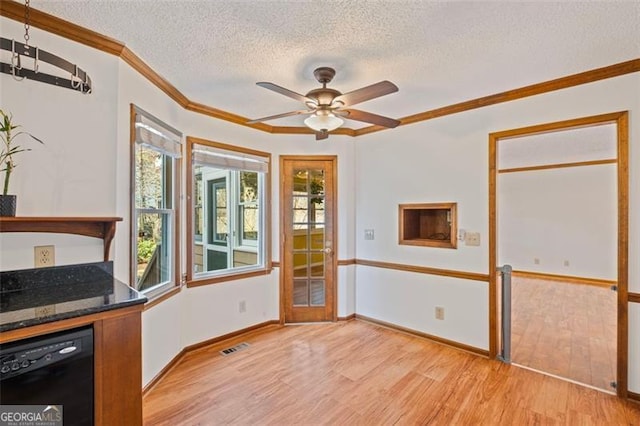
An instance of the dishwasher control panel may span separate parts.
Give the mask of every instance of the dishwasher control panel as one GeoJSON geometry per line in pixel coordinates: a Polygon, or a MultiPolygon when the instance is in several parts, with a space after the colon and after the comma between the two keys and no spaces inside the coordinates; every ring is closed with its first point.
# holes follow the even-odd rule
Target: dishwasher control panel
{"type": "Polygon", "coordinates": [[[5,380],[57,362],[76,355],[82,352],[82,339],[77,339],[60,341],[53,343],[13,352],[3,352],[0,356],[0,380],[5,380]]]}

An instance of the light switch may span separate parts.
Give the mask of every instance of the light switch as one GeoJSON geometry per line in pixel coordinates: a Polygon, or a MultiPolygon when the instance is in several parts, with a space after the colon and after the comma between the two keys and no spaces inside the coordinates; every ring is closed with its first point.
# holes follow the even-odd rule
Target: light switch
{"type": "Polygon", "coordinates": [[[468,246],[480,246],[480,233],[474,232],[466,232],[465,239],[465,244],[468,246]]]}

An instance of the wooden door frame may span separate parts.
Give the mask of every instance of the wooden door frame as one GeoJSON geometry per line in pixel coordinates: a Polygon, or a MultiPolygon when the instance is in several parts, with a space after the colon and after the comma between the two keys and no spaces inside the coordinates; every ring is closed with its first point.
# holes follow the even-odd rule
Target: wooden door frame
{"type": "Polygon", "coordinates": [[[490,358],[496,358],[499,350],[498,331],[500,324],[498,315],[497,262],[497,200],[498,144],[499,140],[571,129],[609,124],[617,124],[617,206],[618,216],[617,271],[618,293],[617,326],[617,395],[622,398],[626,398],[628,393],[628,246],[629,173],[628,168],[628,111],[617,112],[537,125],[493,133],[489,134],[489,296],[489,320],[490,358]]]}
{"type": "Polygon", "coordinates": [[[332,165],[333,181],[332,191],[334,196],[334,202],[330,212],[333,218],[333,231],[331,236],[333,244],[333,254],[332,258],[333,266],[332,282],[333,298],[333,316],[332,321],[337,321],[337,268],[338,246],[337,217],[338,211],[337,206],[338,194],[337,155],[280,155],[279,168],[280,189],[279,198],[280,219],[279,246],[280,259],[279,268],[279,288],[280,294],[279,321],[281,325],[285,325],[285,302],[284,297],[285,293],[284,288],[285,283],[283,270],[287,266],[284,260],[285,238],[284,215],[285,207],[284,198],[284,161],[331,161],[332,165]]]}

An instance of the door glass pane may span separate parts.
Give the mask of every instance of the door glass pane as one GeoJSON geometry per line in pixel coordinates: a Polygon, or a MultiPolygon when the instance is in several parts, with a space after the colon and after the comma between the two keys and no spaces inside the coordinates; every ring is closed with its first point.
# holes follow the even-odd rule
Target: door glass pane
{"type": "Polygon", "coordinates": [[[309,180],[310,192],[312,196],[316,197],[320,196],[324,196],[324,170],[311,170],[308,172],[309,176],[309,180]]]}
{"type": "Polygon", "coordinates": [[[308,174],[307,170],[299,169],[293,169],[293,188],[294,194],[306,194],[308,185],[308,174]]]}
{"type": "Polygon", "coordinates": [[[310,246],[311,250],[321,250],[325,248],[324,228],[316,228],[310,230],[310,246]]]}
{"type": "Polygon", "coordinates": [[[214,250],[207,250],[207,271],[211,271],[225,269],[228,267],[228,257],[226,251],[214,250]]]}
{"type": "Polygon", "coordinates": [[[295,229],[293,235],[293,247],[294,251],[304,250],[308,250],[309,246],[309,238],[308,231],[304,229],[295,229]]]}
{"type": "Polygon", "coordinates": [[[325,306],[325,285],[324,280],[310,280],[310,286],[311,306],[325,306]]]}
{"type": "Polygon", "coordinates": [[[298,278],[305,278],[309,276],[308,267],[308,253],[295,253],[293,257],[294,277],[298,278]]]}
{"type": "Polygon", "coordinates": [[[309,222],[314,223],[324,223],[325,219],[324,201],[324,197],[310,197],[309,216],[309,222]]]}
{"type": "Polygon", "coordinates": [[[216,205],[215,212],[215,234],[214,241],[226,241],[228,236],[227,204],[226,187],[217,184],[215,191],[215,201],[216,205]]]}
{"type": "Polygon", "coordinates": [[[324,277],[324,253],[320,252],[316,252],[311,254],[311,269],[310,267],[312,277],[324,277]]]}
{"type": "Polygon", "coordinates": [[[204,210],[208,212],[206,225],[208,232],[207,241],[212,244],[227,245],[228,235],[229,234],[227,209],[228,203],[227,196],[226,179],[222,178],[208,181],[207,196],[208,204],[204,210]]]}
{"type": "Polygon", "coordinates": [[[309,306],[308,293],[309,295],[308,286],[308,282],[305,278],[305,280],[294,280],[293,297],[293,302],[294,306],[309,306]]]}
{"type": "Polygon", "coordinates": [[[306,223],[309,217],[308,212],[308,198],[305,196],[293,196],[293,223],[306,223]]]}

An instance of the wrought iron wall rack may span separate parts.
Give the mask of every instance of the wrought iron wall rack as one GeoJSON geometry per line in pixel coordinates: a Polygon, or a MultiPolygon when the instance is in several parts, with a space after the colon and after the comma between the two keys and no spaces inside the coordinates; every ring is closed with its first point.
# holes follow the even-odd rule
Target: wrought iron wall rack
{"type": "Polygon", "coordinates": [[[78,91],[87,94],[92,92],[92,83],[88,74],[76,65],[58,56],[33,46],[28,45],[17,41],[4,38],[0,38],[0,49],[11,52],[11,63],[0,62],[0,72],[11,75],[18,80],[25,78],[42,82],[78,91]],[[68,73],[70,77],[68,79],[39,71],[39,62],[44,62],[52,65],[68,73]],[[30,62],[33,61],[33,69],[25,68],[23,61],[24,57],[28,58],[30,62]]]}

